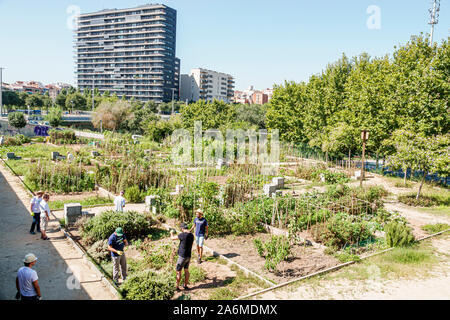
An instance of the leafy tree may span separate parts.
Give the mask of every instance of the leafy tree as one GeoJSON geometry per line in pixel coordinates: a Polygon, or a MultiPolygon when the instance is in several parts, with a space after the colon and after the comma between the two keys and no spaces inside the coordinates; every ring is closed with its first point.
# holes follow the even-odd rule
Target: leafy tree
{"type": "Polygon", "coordinates": [[[17,92],[8,90],[4,90],[6,91],[2,91],[2,100],[4,105],[12,105],[19,106],[23,105],[19,95],[17,92]]]}
{"type": "Polygon", "coordinates": [[[57,127],[61,124],[62,116],[62,109],[59,107],[54,107],[49,109],[48,113],[45,118],[50,124],[53,127],[57,127]]]}
{"type": "Polygon", "coordinates": [[[21,128],[25,127],[27,123],[24,114],[20,112],[14,112],[9,114],[8,115],[8,121],[10,125],[16,128],[20,131],[21,128]]]}
{"type": "Polygon", "coordinates": [[[202,127],[204,130],[211,129],[220,129],[226,127],[227,124],[232,122],[236,117],[236,111],[235,106],[224,102],[215,100],[211,102],[201,101],[187,105],[183,105],[181,108],[182,120],[184,128],[194,128],[194,121],[202,121],[202,127]]]}
{"type": "Polygon", "coordinates": [[[266,105],[259,105],[255,104],[251,105],[241,104],[236,107],[236,122],[243,122],[248,123],[249,126],[254,126],[258,129],[262,129],[266,128],[265,119],[268,106],[266,105]]]}
{"type": "Polygon", "coordinates": [[[71,109],[78,110],[82,110],[86,109],[86,99],[82,94],[78,92],[75,92],[70,94],[66,96],[65,106],[67,110],[73,110],[71,109]]]}
{"type": "Polygon", "coordinates": [[[62,89],[58,95],[57,96],[55,100],[56,105],[60,107],[62,109],[64,109],[66,105],[67,93],[66,89],[62,89]]]}
{"type": "Polygon", "coordinates": [[[117,101],[113,102],[107,101],[103,101],[100,105],[95,111],[92,121],[95,128],[100,128],[100,123],[102,126],[102,128],[107,129],[114,131],[123,129],[126,125],[131,113],[131,106],[129,102],[123,101],[117,101]]]}
{"type": "Polygon", "coordinates": [[[34,107],[41,108],[43,105],[43,96],[39,94],[31,94],[33,95],[29,95],[26,99],[26,105],[30,107],[31,108],[36,108],[34,107]]]}

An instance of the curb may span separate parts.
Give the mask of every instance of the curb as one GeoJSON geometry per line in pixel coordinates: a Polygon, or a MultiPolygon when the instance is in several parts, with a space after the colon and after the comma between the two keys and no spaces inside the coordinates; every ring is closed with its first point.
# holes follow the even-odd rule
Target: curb
{"type": "Polygon", "coordinates": [[[61,230],[72,245],[77,251],[79,253],[82,255],[83,263],[87,265],[91,270],[99,276],[100,280],[110,291],[110,292],[120,300],[121,296],[117,289],[110,283],[101,270],[99,270],[97,266],[91,261],[86,252],[73,240],[71,236],[68,232],[61,228],[61,230]]]}

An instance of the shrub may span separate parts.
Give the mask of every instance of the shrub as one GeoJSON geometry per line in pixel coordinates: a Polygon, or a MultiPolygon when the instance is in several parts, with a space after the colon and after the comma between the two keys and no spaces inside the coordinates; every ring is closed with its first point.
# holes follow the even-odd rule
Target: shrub
{"type": "Polygon", "coordinates": [[[262,239],[257,238],[255,239],[254,240],[254,244],[256,248],[259,255],[259,256],[264,257],[265,249],[264,250],[264,245],[261,240],[262,239]]]}
{"type": "Polygon", "coordinates": [[[50,142],[56,144],[73,144],[77,143],[77,138],[74,131],[72,130],[61,130],[51,129],[53,130],[49,130],[50,142]]]}
{"type": "Polygon", "coordinates": [[[139,203],[143,202],[144,199],[143,196],[140,191],[138,186],[131,186],[125,190],[125,198],[131,203],[139,203]]]}
{"type": "Polygon", "coordinates": [[[325,183],[328,184],[340,184],[347,183],[349,180],[346,173],[340,172],[333,172],[329,170],[326,170],[321,169],[314,171],[312,175],[312,179],[315,181],[321,181],[322,177],[324,177],[325,183]]]}
{"type": "Polygon", "coordinates": [[[29,143],[31,140],[30,138],[22,134],[18,134],[20,135],[16,135],[15,137],[20,143],[21,144],[29,143]]]}
{"type": "Polygon", "coordinates": [[[358,219],[358,217],[353,216],[340,212],[335,215],[326,222],[313,226],[312,231],[313,236],[316,241],[324,243],[327,246],[342,248],[348,245],[358,244],[373,238],[373,233],[376,225],[367,221],[358,219]]]}
{"type": "Polygon", "coordinates": [[[19,139],[18,139],[14,137],[5,137],[3,144],[3,146],[18,146],[22,145],[22,144],[19,139]]]}
{"type": "Polygon", "coordinates": [[[108,241],[109,240],[105,239],[104,240],[100,240],[96,242],[89,248],[88,252],[91,257],[95,260],[99,262],[110,260],[111,255],[109,251],[108,250],[108,241]]]}
{"type": "Polygon", "coordinates": [[[415,241],[415,238],[410,227],[403,223],[397,222],[389,222],[385,227],[386,242],[389,247],[404,247],[412,245],[415,241]]]}
{"type": "Polygon", "coordinates": [[[152,224],[145,216],[138,212],[133,211],[121,212],[117,212],[112,210],[110,211],[106,211],[84,222],[81,228],[81,232],[84,239],[87,238],[97,241],[106,239],[114,232],[117,227],[122,227],[128,239],[136,239],[146,235],[150,232],[151,224],[152,224]]]}
{"type": "Polygon", "coordinates": [[[422,227],[422,229],[430,234],[434,234],[437,233],[450,229],[450,225],[443,223],[439,223],[435,224],[429,224],[422,227]]]}
{"type": "Polygon", "coordinates": [[[221,208],[214,206],[210,206],[212,207],[205,208],[205,218],[207,219],[209,227],[209,234],[214,236],[215,235],[226,235],[232,232],[230,220],[226,218],[225,213],[221,208]]]}
{"type": "Polygon", "coordinates": [[[172,273],[166,272],[158,273],[151,270],[144,270],[146,271],[141,271],[128,277],[126,281],[122,284],[121,288],[124,299],[129,300],[168,300],[173,297],[175,289],[174,283],[175,279],[172,273]]]}
{"type": "Polygon", "coordinates": [[[275,271],[278,265],[281,261],[286,260],[291,253],[290,248],[290,244],[288,238],[284,236],[272,236],[268,241],[264,243],[260,240],[255,239],[254,243],[259,255],[265,257],[266,261],[264,266],[270,271],[275,271]]]}

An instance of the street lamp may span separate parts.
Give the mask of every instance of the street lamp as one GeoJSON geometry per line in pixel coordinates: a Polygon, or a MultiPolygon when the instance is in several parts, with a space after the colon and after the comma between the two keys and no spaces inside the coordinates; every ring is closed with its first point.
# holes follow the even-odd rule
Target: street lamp
{"type": "Polygon", "coordinates": [[[369,138],[369,135],[370,131],[365,129],[361,131],[361,138],[363,143],[362,156],[362,166],[360,180],[360,187],[362,187],[365,174],[365,152],[366,142],[369,138]]]}

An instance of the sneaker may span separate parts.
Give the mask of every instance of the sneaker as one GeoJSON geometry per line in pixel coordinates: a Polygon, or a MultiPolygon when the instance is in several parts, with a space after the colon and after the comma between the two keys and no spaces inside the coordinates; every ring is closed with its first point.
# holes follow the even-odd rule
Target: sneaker
{"type": "Polygon", "coordinates": [[[181,291],[180,287],[176,287],[176,292],[180,292],[181,291]]]}
{"type": "Polygon", "coordinates": [[[41,231],[39,230],[36,231],[39,233],[41,233],[41,231]]]}
{"type": "Polygon", "coordinates": [[[41,239],[45,240],[49,240],[51,238],[48,237],[46,237],[41,239]]]}
{"type": "Polygon", "coordinates": [[[30,231],[30,234],[35,235],[36,233],[34,231],[30,231]]]}
{"type": "Polygon", "coordinates": [[[182,287],[184,288],[184,290],[188,291],[191,289],[186,285],[182,287]]]}

